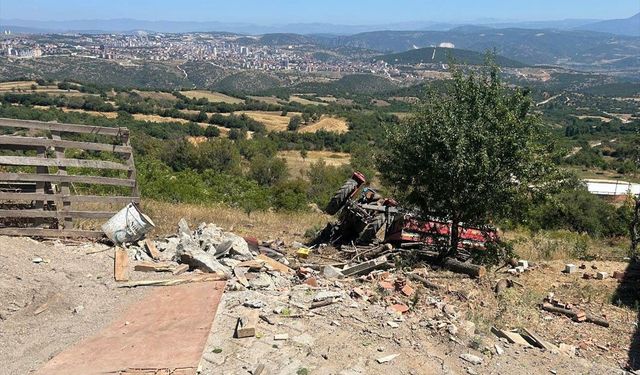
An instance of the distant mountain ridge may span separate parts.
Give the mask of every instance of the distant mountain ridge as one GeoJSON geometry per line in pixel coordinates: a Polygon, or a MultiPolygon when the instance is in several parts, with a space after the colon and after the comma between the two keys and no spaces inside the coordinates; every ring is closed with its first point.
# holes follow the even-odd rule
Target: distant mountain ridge
{"type": "Polygon", "coordinates": [[[639,13],[631,17],[624,19],[609,20],[596,22],[580,26],[576,29],[595,31],[621,35],[640,36],[640,13],[639,13]]]}
{"type": "MultiPolygon", "coordinates": [[[[377,60],[382,60],[392,65],[401,64],[417,64],[421,63],[442,64],[448,64],[452,58],[458,63],[473,65],[482,65],[485,60],[485,54],[478,52],[467,50],[452,48],[429,47],[425,48],[415,49],[404,52],[378,56],[374,58],[377,60]]],[[[526,66],[525,64],[502,56],[496,56],[496,63],[502,67],[521,68],[526,66]]]]}
{"type": "Polygon", "coordinates": [[[425,21],[401,22],[382,24],[360,25],[344,25],[318,22],[314,23],[296,23],[276,25],[260,25],[251,23],[211,21],[202,22],[188,21],[151,21],[121,18],[115,19],[76,20],[62,21],[42,21],[11,19],[0,19],[0,29],[12,29],[16,32],[37,33],[81,32],[90,33],[125,33],[140,30],[164,33],[204,32],[219,31],[253,35],[275,33],[316,34],[349,35],[380,30],[401,31],[417,30],[422,31],[444,31],[453,29],[457,27],[470,25],[494,28],[552,29],[557,30],[586,30],[625,35],[638,35],[640,31],[637,26],[634,31],[633,27],[639,25],[639,15],[635,15],[629,18],[616,20],[573,19],[546,21],[517,21],[511,22],[491,20],[458,23],[425,21]]]}

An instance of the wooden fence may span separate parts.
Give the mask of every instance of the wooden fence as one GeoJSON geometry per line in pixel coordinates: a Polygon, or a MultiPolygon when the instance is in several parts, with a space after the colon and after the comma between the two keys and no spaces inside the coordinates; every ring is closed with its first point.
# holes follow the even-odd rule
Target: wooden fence
{"type": "Polygon", "coordinates": [[[74,230],[74,219],[106,219],[130,202],[140,202],[132,149],[129,142],[129,132],[127,128],[114,128],[0,118],[0,129],[13,128],[13,135],[0,135],[0,151],[12,150],[35,151],[35,156],[7,156],[5,151],[0,156],[0,235],[14,235],[56,237],[101,237],[103,232],[95,230],[74,230]],[[131,193],[125,196],[79,195],[75,193],[74,184],[105,185],[125,187],[131,193]],[[84,159],[65,157],[66,149],[88,151],[99,151],[117,155],[122,162],[84,159]],[[63,139],[63,136],[76,134],[100,135],[102,139],[108,139],[110,143],[91,142],[63,139]],[[127,178],[106,177],[86,174],[95,173],[100,170],[126,171],[127,178]],[[115,211],[96,211],[85,208],[94,203],[104,206],[117,206],[115,211]],[[1,166],[16,166],[31,169],[30,173],[9,172],[1,166]],[[68,168],[83,168],[83,174],[68,174],[68,168]]]}

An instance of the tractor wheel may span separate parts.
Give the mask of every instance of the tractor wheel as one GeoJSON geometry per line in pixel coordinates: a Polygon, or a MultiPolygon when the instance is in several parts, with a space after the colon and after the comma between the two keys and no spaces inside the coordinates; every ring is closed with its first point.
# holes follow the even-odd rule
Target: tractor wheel
{"type": "Polygon", "coordinates": [[[356,243],[361,244],[369,244],[374,241],[378,232],[385,226],[386,222],[386,217],[383,213],[374,218],[374,220],[367,224],[363,230],[360,233],[356,242],[356,243]]]}
{"type": "Polygon", "coordinates": [[[341,209],[355,189],[357,188],[358,182],[353,179],[348,179],[345,183],[336,193],[333,197],[329,202],[325,210],[329,215],[333,215],[337,213],[341,209]]]}

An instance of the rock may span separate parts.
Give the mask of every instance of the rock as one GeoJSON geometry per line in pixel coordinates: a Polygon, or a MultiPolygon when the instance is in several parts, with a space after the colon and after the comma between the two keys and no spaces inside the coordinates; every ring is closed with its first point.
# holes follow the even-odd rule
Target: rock
{"type": "Polygon", "coordinates": [[[228,267],[233,269],[234,268],[239,264],[241,263],[241,261],[231,258],[223,258],[219,259],[219,262],[228,267]]]}
{"type": "Polygon", "coordinates": [[[265,273],[260,273],[255,279],[249,280],[249,286],[253,289],[267,289],[273,287],[273,282],[270,276],[265,273]]]}
{"type": "Polygon", "coordinates": [[[390,355],[376,359],[377,362],[381,364],[384,363],[389,362],[396,358],[400,354],[392,354],[390,355]]]}
{"type": "Polygon", "coordinates": [[[340,270],[335,267],[328,265],[330,266],[325,266],[323,269],[323,276],[328,279],[339,278],[343,278],[344,276],[340,270]]]}
{"type": "Polygon", "coordinates": [[[466,353],[464,353],[459,356],[459,357],[465,361],[466,361],[472,364],[477,365],[481,364],[483,361],[481,357],[476,356],[472,354],[466,353]]]}
{"type": "Polygon", "coordinates": [[[559,352],[567,355],[570,357],[574,357],[576,353],[576,349],[575,346],[569,345],[562,343],[560,343],[559,348],[559,352]]]}
{"type": "Polygon", "coordinates": [[[500,355],[504,354],[504,349],[503,349],[497,344],[495,344],[494,347],[495,351],[497,355],[500,355]]]}
{"type": "Polygon", "coordinates": [[[478,375],[478,374],[473,368],[469,367],[467,369],[467,373],[470,375],[478,375]]]}
{"type": "Polygon", "coordinates": [[[178,223],[178,236],[185,235],[191,237],[192,234],[188,224],[185,218],[181,218],[178,223]]]}
{"type": "Polygon", "coordinates": [[[326,291],[321,291],[315,295],[313,299],[314,303],[315,302],[323,301],[327,299],[340,298],[343,296],[342,292],[326,291]]]}
{"type": "Polygon", "coordinates": [[[447,331],[452,335],[456,335],[458,333],[458,329],[455,325],[451,324],[450,323],[447,327],[447,331]]]}
{"type": "Polygon", "coordinates": [[[460,325],[460,330],[461,328],[463,334],[467,337],[473,337],[475,334],[476,327],[475,323],[471,321],[465,320],[460,325]]]}
{"type": "Polygon", "coordinates": [[[188,264],[192,268],[199,269],[204,272],[219,273],[226,275],[227,277],[231,277],[231,270],[220,263],[216,259],[213,255],[202,250],[199,247],[192,238],[183,235],[180,242],[177,247],[176,255],[180,263],[188,264]]]}
{"type": "Polygon", "coordinates": [[[576,266],[573,264],[566,264],[565,266],[564,273],[571,274],[576,272],[577,270],[576,266]]]}
{"type": "Polygon", "coordinates": [[[38,264],[44,262],[44,259],[40,257],[36,257],[32,259],[32,262],[36,264],[38,264]]]}
{"type": "Polygon", "coordinates": [[[298,248],[304,247],[304,244],[301,243],[297,241],[294,241],[291,245],[291,247],[295,250],[300,249],[298,248]]]}
{"type": "Polygon", "coordinates": [[[596,277],[596,279],[600,280],[604,280],[604,279],[608,278],[608,273],[606,272],[597,272],[596,277]]]}
{"type": "Polygon", "coordinates": [[[253,300],[245,300],[243,304],[243,306],[247,307],[254,308],[258,309],[266,306],[266,305],[263,301],[255,299],[253,300]]]}
{"type": "Polygon", "coordinates": [[[84,306],[80,305],[78,306],[77,306],[73,309],[73,313],[76,314],[78,314],[84,310],[84,306]]]}
{"type": "Polygon", "coordinates": [[[387,324],[392,328],[399,328],[399,324],[395,322],[391,321],[388,321],[387,324]]]}
{"type": "Polygon", "coordinates": [[[279,341],[289,340],[287,339],[289,338],[288,334],[284,333],[286,334],[277,334],[274,336],[274,340],[279,341]]]}
{"type": "Polygon", "coordinates": [[[442,310],[446,317],[450,319],[454,319],[458,317],[458,315],[457,308],[453,305],[449,304],[445,304],[442,309],[442,310]]]}
{"type": "MultiPolygon", "coordinates": [[[[219,244],[213,249],[214,255],[218,258],[224,257],[228,256],[233,246],[234,242],[233,240],[227,240],[219,244]]],[[[245,260],[249,260],[247,259],[242,259],[245,260]]],[[[241,261],[243,260],[238,260],[241,261]]]]}
{"type": "Polygon", "coordinates": [[[243,238],[232,233],[224,233],[223,235],[224,241],[231,241],[231,247],[228,253],[234,258],[243,261],[255,259],[253,255],[250,251],[247,243],[243,238]]]}

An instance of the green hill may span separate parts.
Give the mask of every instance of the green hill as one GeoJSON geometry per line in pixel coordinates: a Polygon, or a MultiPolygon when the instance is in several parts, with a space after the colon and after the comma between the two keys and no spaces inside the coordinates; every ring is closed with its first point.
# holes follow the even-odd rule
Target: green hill
{"type": "MultiPolygon", "coordinates": [[[[404,52],[377,56],[375,60],[382,60],[392,65],[401,64],[416,64],[420,63],[435,64],[444,64],[449,63],[452,58],[458,63],[462,63],[470,65],[480,65],[484,63],[485,57],[483,53],[467,50],[451,48],[428,47],[424,48],[415,49],[404,52]]],[[[520,62],[501,56],[496,56],[496,62],[499,66],[516,68],[525,67],[526,65],[520,62]]]]}

